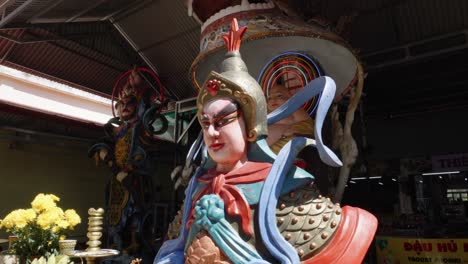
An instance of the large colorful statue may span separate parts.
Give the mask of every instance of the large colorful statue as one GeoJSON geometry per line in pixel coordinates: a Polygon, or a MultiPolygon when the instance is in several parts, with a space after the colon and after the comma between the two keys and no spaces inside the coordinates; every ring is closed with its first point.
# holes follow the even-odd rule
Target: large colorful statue
{"type": "Polygon", "coordinates": [[[111,169],[112,175],[108,184],[107,195],[106,221],[105,225],[108,239],[108,246],[122,251],[134,257],[141,257],[145,254],[151,255],[153,249],[150,242],[151,234],[146,229],[151,228],[153,205],[154,203],[152,177],[153,172],[150,148],[155,146],[157,142],[155,135],[162,134],[167,126],[167,121],[159,113],[161,106],[162,98],[155,98],[152,86],[143,82],[142,77],[146,74],[162,88],[155,74],[144,68],[137,68],[123,74],[115,84],[112,100],[116,99],[117,116],[113,118],[104,126],[106,135],[102,142],[94,145],[89,151],[89,155],[94,157],[97,161],[103,161],[111,169]],[[157,119],[160,123],[159,129],[153,125],[157,119]]]}
{"type": "MultiPolygon", "coordinates": [[[[235,17],[241,26],[248,26],[244,39],[242,50],[243,58],[252,76],[257,79],[266,96],[270,98],[270,91],[277,82],[287,87],[290,92],[294,94],[312,80],[321,76],[331,76],[336,83],[336,92],[334,98],[335,106],[339,104],[341,111],[334,111],[334,120],[331,133],[327,133],[327,139],[333,135],[333,149],[339,150],[343,165],[340,169],[338,180],[335,173],[321,175],[320,181],[326,181],[331,188],[326,192],[332,194],[335,201],[341,201],[351,169],[357,158],[358,149],[351,133],[351,128],[354,118],[354,113],[360,100],[364,76],[358,56],[346,40],[354,14],[347,14],[346,5],[330,7],[321,0],[294,1],[286,0],[187,0],[188,14],[201,23],[200,52],[192,64],[191,71],[192,82],[196,88],[200,88],[209,72],[223,60],[224,52],[222,36],[228,32],[231,19],[235,17]],[[330,21],[324,18],[323,10],[328,10],[330,21]],[[339,117],[346,113],[345,119],[339,117]],[[350,93],[352,97],[348,100],[350,93]]],[[[313,117],[318,96],[303,104],[306,111],[313,117]]],[[[309,149],[303,153],[308,165],[317,168],[309,162],[309,149]]],[[[272,149],[277,150],[286,141],[285,137],[272,149]]],[[[272,139],[276,132],[272,131],[272,139]]]]}
{"type": "MultiPolygon", "coordinates": [[[[274,153],[278,154],[282,147],[293,138],[299,136],[313,138],[314,130],[314,124],[313,120],[305,110],[301,107],[289,116],[267,127],[269,131],[267,140],[268,144],[274,153]]],[[[285,103],[289,99],[291,98],[291,94],[287,88],[280,84],[276,84],[269,90],[269,94],[267,98],[267,104],[269,113],[275,110],[285,103]]]]}
{"type": "Polygon", "coordinates": [[[361,263],[373,238],[377,225],[376,218],[364,210],[347,206],[342,208],[319,194],[314,184],[314,177],[298,167],[292,165],[296,154],[306,145],[310,143],[318,149],[321,159],[330,166],[340,166],[341,162],[330,149],[322,144],[321,130],[324,119],[335,93],[334,81],[328,77],[317,78],[267,117],[267,105],[261,88],[255,79],[250,76],[239,52],[240,42],[246,28],[238,29],[237,20],[233,20],[230,33],[224,36],[228,52],[221,64],[221,73],[212,71],[202,86],[197,97],[198,118],[203,130],[203,138],[208,154],[188,185],[184,207],[181,228],[177,237],[164,243],[155,259],[155,263],[361,263]],[[265,139],[268,133],[267,126],[290,115],[309,99],[322,91],[316,116],[315,130],[315,140],[309,140],[303,137],[294,138],[284,146],[277,156],[270,150],[265,139]]]}

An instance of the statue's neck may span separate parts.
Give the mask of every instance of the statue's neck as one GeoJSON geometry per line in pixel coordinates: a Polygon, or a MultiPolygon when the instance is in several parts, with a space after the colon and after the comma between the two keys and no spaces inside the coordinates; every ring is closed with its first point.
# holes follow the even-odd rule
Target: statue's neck
{"type": "Polygon", "coordinates": [[[245,154],[245,157],[243,157],[239,160],[235,162],[231,163],[217,163],[216,168],[216,170],[217,172],[225,174],[231,171],[241,168],[247,161],[247,158],[245,154]]]}

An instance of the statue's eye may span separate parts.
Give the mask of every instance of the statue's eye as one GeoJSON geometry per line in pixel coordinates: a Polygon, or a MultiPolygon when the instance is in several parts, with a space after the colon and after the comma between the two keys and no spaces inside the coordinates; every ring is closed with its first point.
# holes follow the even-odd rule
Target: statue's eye
{"type": "Polygon", "coordinates": [[[210,125],[210,122],[208,121],[203,121],[202,120],[201,125],[203,129],[208,129],[210,125]]]}
{"type": "Polygon", "coordinates": [[[236,120],[237,118],[237,116],[234,116],[230,117],[226,117],[219,120],[215,123],[215,127],[218,128],[222,127],[236,120]]]}

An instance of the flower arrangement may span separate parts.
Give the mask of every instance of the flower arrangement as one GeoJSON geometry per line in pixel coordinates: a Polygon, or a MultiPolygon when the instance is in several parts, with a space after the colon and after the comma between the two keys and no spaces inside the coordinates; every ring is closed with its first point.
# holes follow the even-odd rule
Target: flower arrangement
{"type": "Polygon", "coordinates": [[[4,228],[18,238],[10,245],[11,254],[19,255],[22,260],[21,263],[24,263],[33,257],[57,255],[59,247],[59,240],[65,238],[64,234],[65,230],[71,230],[82,221],[79,216],[73,209],[64,211],[56,205],[60,198],[52,194],[41,194],[37,195],[31,203],[32,208],[15,210],[11,212],[2,220],[0,220],[0,228],[4,228]]]}
{"type": "Polygon", "coordinates": [[[60,256],[56,257],[53,255],[52,255],[48,258],[40,257],[38,260],[37,258],[32,261],[31,264],[67,264],[72,263],[69,258],[68,256],[60,256]]]}

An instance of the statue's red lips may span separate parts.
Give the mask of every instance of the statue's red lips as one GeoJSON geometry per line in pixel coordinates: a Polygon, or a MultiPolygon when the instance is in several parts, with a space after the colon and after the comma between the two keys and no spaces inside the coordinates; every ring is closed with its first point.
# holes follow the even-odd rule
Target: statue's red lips
{"type": "Polygon", "coordinates": [[[215,144],[211,144],[210,147],[212,150],[216,151],[222,148],[224,145],[223,143],[213,143],[215,144]]]}

